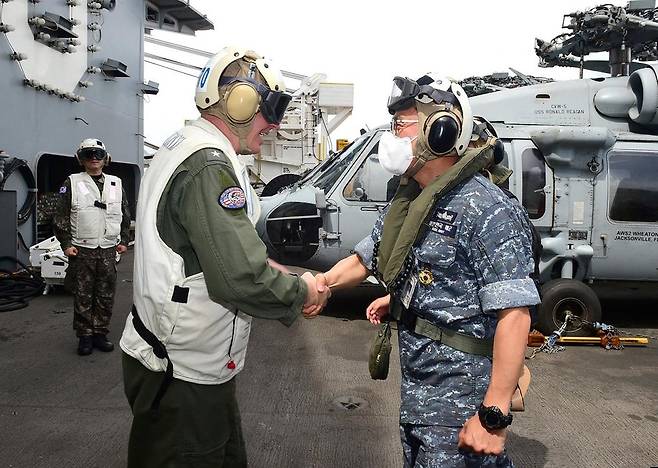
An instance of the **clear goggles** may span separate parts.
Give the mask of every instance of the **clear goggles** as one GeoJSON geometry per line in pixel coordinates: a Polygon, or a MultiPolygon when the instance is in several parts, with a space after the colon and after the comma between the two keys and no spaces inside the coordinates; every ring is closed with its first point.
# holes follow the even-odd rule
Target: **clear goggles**
{"type": "Polygon", "coordinates": [[[396,76],[393,80],[393,88],[390,96],[388,100],[387,107],[390,114],[394,114],[399,111],[413,106],[415,97],[426,96],[433,100],[436,104],[446,103],[450,103],[454,105],[460,105],[457,97],[451,92],[437,89],[429,85],[432,82],[430,77],[424,76],[417,81],[407,78],[396,76]]]}
{"type": "Polygon", "coordinates": [[[420,87],[416,81],[407,78],[396,76],[393,80],[393,87],[387,103],[387,107],[390,114],[394,114],[399,111],[413,106],[413,101],[420,91],[420,87]]]}
{"type": "Polygon", "coordinates": [[[261,98],[260,107],[260,111],[267,122],[271,124],[279,124],[283,118],[286,110],[292,98],[291,95],[282,91],[273,91],[269,88],[261,83],[249,78],[239,77],[224,77],[219,80],[219,85],[228,85],[235,82],[246,82],[251,84],[257,91],[261,98]]]}

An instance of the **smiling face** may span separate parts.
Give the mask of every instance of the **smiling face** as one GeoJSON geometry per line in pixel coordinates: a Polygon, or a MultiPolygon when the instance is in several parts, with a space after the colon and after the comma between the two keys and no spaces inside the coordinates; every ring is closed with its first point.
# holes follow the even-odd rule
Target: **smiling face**
{"type": "Polygon", "coordinates": [[[263,140],[263,136],[274,130],[278,129],[280,125],[274,124],[269,124],[259,112],[255,116],[247,130],[246,137],[241,145],[239,136],[232,130],[223,119],[209,113],[202,113],[202,117],[211,123],[223,133],[229,141],[237,154],[259,154],[263,140]]]}
{"type": "Polygon", "coordinates": [[[247,135],[246,140],[248,151],[252,154],[260,153],[261,146],[263,141],[261,138],[270,132],[279,128],[279,124],[269,124],[259,111],[254,118],[250,129],[247,135]]]}

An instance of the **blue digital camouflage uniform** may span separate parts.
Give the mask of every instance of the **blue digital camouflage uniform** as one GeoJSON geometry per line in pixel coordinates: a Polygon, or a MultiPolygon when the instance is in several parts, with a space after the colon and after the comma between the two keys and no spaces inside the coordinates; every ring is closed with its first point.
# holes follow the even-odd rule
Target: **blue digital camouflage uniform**
{"type": "MultiPolygon", "coordinates": [[[[509,308],[533,305],[540,302],[534,282],[528,277],[534,268],[529,220],[523,207],[515,200],[510,198],[484,176],[479,174],[459,184],[437,202],[429,221],[429,228],[424,238],[413,246],[412,276],[424,272],[426,285],[418,281],[409,308],[417,315],[439,325],[481,338],[493,338],[497,322],[497,312],[509,308]]],[[[460,454],[457,450],[457,436],[465,421],[475,414],[487,391],[491,370],[491,358],[461,352],[414,333],[399,322],[399,344],[402,379],[400,422],[405,465],[414,467],[513,466],[507,455],[483,457],[460,454]]],[[[371,268],[374,244],[380,241],[384,217],[383,213],[371,233],[354,248],[366,267],[371,268]]],[[[394,291],[393,295],[399,299],[401,291],[394,291]]]]}

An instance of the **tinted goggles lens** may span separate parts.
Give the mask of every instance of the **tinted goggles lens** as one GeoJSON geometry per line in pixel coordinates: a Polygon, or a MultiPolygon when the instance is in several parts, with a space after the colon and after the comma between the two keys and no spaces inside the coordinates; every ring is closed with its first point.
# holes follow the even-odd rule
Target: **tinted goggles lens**
{"type": "Polygon", "coordinates": [[[266,121],[271,124],[278,124],[280,123],[291,100],[292,96],[283,92],[273,92],[268,89],[267,95],[262,97],[261,107],[260,109],[266,121]]]}
{"type": "Polygon", "coordinates": [[[388,110],[391,115],[398,111],[413,106],[413,100],[418,94],[420,90],[420,86],[413,80],[397,76],[393,80],[393,87],[387,105],[388,110]]]}
{"type": "Polygon", "coordinates": [[[86,159],[90,160],[92,159],[97,160],[101,160],[105,159],[106,155],[106,151],[99,148],[86,148],[88,149],[83,149],[78,152],[78,157],[81,159],[86,159]]]}

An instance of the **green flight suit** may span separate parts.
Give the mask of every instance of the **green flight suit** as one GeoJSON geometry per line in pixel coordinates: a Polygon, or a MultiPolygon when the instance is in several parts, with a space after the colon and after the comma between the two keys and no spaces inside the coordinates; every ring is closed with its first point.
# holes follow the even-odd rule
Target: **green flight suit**
{"type": "MultiPolygon", "coordinates": [[[[183,258],[187,277],[203,271],[210,299],[221,304],[229,304],[254,317],[278,320],[289,327],[299,315],[308,292],[305,282],[297,277],[280,273],[266,264],[267,253],[244,209],[225,209],[217,201],[226,188],[239,185],[229,160],[223,155],[211,155],[216,150],[208,149],[196,152],[182,163],[171,177],[159,202],[156,221],[159,235],[168,246],[183,258]]],[[[217,385],[202,385],[174,379],[161,400],[158,410],[151,410],[151,403],[162,382],[163,374],[150,371],[124,352],[123,359],[125,392],[132,409],[134,418],[129,445],[128,466],[136,468],[161,467],[246,467],[246,456],[235,392],[235,380],[217,385]]]]}

